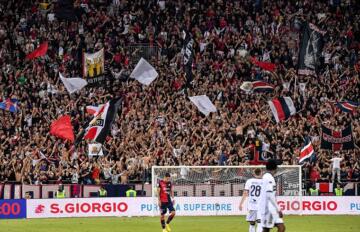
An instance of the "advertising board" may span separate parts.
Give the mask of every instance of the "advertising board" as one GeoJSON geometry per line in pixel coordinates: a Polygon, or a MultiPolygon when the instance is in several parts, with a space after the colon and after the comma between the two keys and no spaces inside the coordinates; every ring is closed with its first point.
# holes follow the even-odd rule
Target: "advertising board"
{"type": "MultiPolygon", "coordinates": [[[[115,216],[119,217],[126,216],[153,216],[159,214],[158,207],[154,202],[153,198],[143,197],[145,198],[84,198],[62,199],[49,199],[27,200],[27,218],[45,218],[68,217],[100,217],[115,216]]],[[[291,214],[296,215],[302,214],[307,215],[336,215],[347,214],[360,215],[360,201],[359,197],[303,197],[302,199],[295,197],[278,197],[278,205],[285,215],[291,214]]],[[[246,215],[246,210],[240,211],[238,206],[241,198],[233,197],[194,197],[190,198],[182,197],[177,197],[175,204],[175,208],[178,216],[205,216],[228,215],[246,215]]]]}
{"type": "Polygon", "coordinates": [[[26,218],[26,200],[22,199],[18,199],[20,200],[0,200],[0,219],[13,219],[26,218]]]}

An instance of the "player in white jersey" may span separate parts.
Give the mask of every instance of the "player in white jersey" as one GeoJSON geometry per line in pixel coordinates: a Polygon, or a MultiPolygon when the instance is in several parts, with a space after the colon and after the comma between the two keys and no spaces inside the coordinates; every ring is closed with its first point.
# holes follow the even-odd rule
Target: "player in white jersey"
{"type": "Polygon", "coordinates": [[[260,200],[259,209],[260,215],[261,225],[263,229],[263,232],[269,232],[275,225],[278,229],[278,232],[285,232],[285,226],[282,218],[283,216],[282,212],[278,208],[276,199],[275,194],[276,196],[276,183],[274,177],[276,173],[277,169],[277,162],[273,159],[267,161],[266,168],[266,172],[263,176],[262,180],[263,180],[262,190],[260,196],[260,200]]]}
{"type": "Polygon", "coordinates": [[[257,221],[257,225],[256,232],[262,232],[262,228],[259,222],[260,222],[258,215],[258,208],[260,197],[261,190],[262,186],[261,171],[260,167],[254,170],[254,176],[255,178],[248,179],[245,184],[245,188],[243,192],[243,194],[239,207],[240,211],[242,211],[244,202],[247,198],[247,208],[248,214],[247,212],[246,221],[250,222],[249,228],[249,232],[255,232],[255,226],[257,221]]]}

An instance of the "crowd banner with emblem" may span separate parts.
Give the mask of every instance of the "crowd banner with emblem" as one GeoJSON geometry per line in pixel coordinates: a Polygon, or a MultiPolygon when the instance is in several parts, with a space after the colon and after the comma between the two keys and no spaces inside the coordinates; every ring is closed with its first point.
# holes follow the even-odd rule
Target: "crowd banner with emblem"
{"type": "Polygon", "coordinates": [[[84,53],[83,56],[83,75],[86,79],[89,85],[90,84],[95,84],[97,83],[105,80],[105,66],[104,68],[105,63],[104,52],[104,48],[99,51],[94,53],[84,53]]]}
{"type": "Polygon", "coordinates": [[[340,131],[332,130],[322,125],[321,145],[321,149],[331,150],[335,151],[342,150],[349,150],[354,149],[354,142],[352,134],[352,127],[353,126],[349,125],[344,129],[340,131]]]}
{"type": "Polygon", "coordinates": [[[103,156],[102,144],[92,143],[94,144],[88,144],[88,155],[89,157],[96,156],[103,156]]]}

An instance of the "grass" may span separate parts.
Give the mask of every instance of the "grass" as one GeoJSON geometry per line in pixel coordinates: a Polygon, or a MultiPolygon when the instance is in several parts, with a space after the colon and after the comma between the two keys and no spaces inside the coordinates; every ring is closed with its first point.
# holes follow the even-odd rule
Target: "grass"
{"type": "MultiPolygon", "coordinates": [[[[161,232],[160,221],[158,217],[141,217],[139,218],[77,218],[55,219],[38,219],[0,220],[0,231],[3,232],[155,232],[161,232]]],[[[285,216],[285,223],[288,232],[360,232],[360,216],[285,216]]],[[[244,232],[248,231],[248,225],[245,221],[245,217],[225,216],[217,217],[176,217],[172,223],[172,232],[225,232],[232,231],[244,232]]]]}

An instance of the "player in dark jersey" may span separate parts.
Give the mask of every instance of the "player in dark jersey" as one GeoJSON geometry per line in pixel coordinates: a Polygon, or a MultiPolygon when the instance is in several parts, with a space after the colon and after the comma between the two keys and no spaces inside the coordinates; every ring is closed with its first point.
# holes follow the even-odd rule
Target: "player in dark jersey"
{"type": "Polygon", "coordinates": [[[173,188],[172,184],[170,180],[170,174],[166,172],[164,179],[159,181],[157,190],[158,192],[158,203],[160,208],[161,216],[161,223],[163,230],[163,232],[170,232],[171,230],[170,226],[169,225],[173,218],[175,217],[174,200],[173,201],[174,195],[173,188]],[[170,214],[165,225],[165,216],[167,212],[168,209],[170,214]]]}

